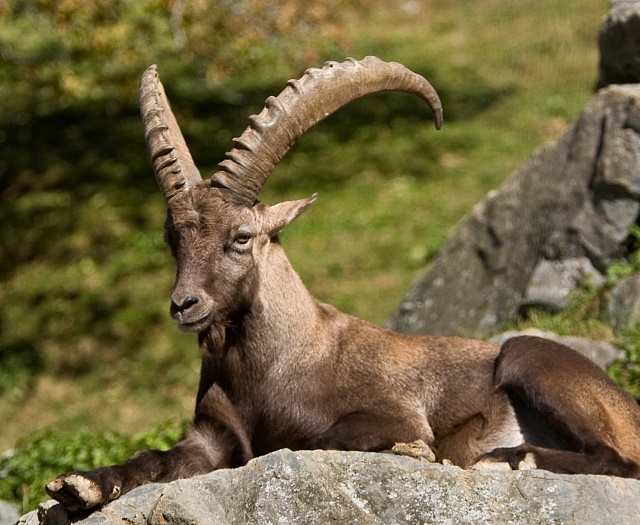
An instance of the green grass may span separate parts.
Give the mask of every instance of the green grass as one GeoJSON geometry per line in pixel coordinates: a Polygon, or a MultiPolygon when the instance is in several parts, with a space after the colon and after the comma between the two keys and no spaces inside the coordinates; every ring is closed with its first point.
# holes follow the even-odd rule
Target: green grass
{"type": "Polygon", "coordinates": [[[611,365],[608,370],[609,375],[619,384],[632,394],[636,399],[640,399],[640,324],[632,328],[627,330],[617,338],[616,344],[625,351],[626,354],[624,358],[611,365]]]}
{"type": "MultiPolygon", "coordinates": [[[[279,200],[282,187],[319,191],[320,197],[313,209],[286,233],[285,242],[290,258],[313,292],[324,300],[377,323],[383,323],[419,273],[424,263],[435,254],[459,219],[490,190],[494,188],[541,143],[552,138],[576,116],[590,98],[597,68],[597,30],[607,2],[593,2],[579,10],[561,1],[512,7],[506,2],[474,2],[474,17],[468,16],[469,2],[428,2],[417,16],[409,16],[399,9],[379,8],[357,21],[362,38],[354,55],[375,54],[402,62],[426,75],[440,92],[445,107],[445,126],[437,133],[425,119],[429,112],[408,96],[388,94],[354,105],[307,135],[285,160],[266,189],[265,201],[279,200]],[[328,173],[316,169],[312,180],[304,162],[317,158],[328,173]],[[348,133],[348,121],[358,122],[359,127],[348,133]],[[333,144],[324,133],[337,135],[333,144]]],[[[300,197],[300,190],[284,194],[300,197]]]]}
{"type": "MultiPolygon", "coordinates": [[[[292,262],[313,294],[343,310],[376,323],[384,323],[412,283],[471,207],[497,186],[543,142],[556,138],[590,100],[597,75],[597,33],[610,2],[594,0],[577,5],[562,0],[513,1],[426,0],[412,3],[374,1],[353,16],[343,56],[375,55],[400,62],[425,75],[438,90],[444,103],[445,127],[436,133],[427,108],[409,95],[386,93],[356,101],[305,135],[278,167],[260,197],[268,203],[320,193],[315,206],[284,231],[283,242],[292,262]],[[420,5],[418,13],[407,12],[403,6],[420,5]]],[[[100,448],[86,432],[143,430],[170,418],[182,420],[191,416],[198,379],[199,355],[195,337],[179,333],[167,317],[168,298],[173,282],[174,267],[162,238],[164,206],[148,163],[134,100],[114,116],[103,108],[72,108],[36,118],[31,127],[15,124],[0,135],[11,155],[0,155],[2,191],[0,261],[0,418],[3,422],[0,450],[14,446],[18,439],[43,426],[51,427],[46,439],[66,441],[78,431],[90,448],[100,448]]],[[[174,92],[167,86],[195,157],[204,174],[209,174],[247,124],[247,116],[258,111],[267,95],[279,93],[288,78],[302,75],[302,70],[278,70],[249,73],[215,94],[183,82],[174,92]]],[[[611,336],[607,326],[588,312],[571,320],[533,319],[561,331],[611,336]]],[[[637,380],[636,369],[622,364],[617,374],[629,383],[637,380]]],[[[632,363],[638,361],[632,335],[622,337],[632,363]]],[[[25,497],[34,504],[34,488],[25,497]]],[[[55,470],[41,470],[43,480],[55,470]]]]}
{"type": "Polygon", "coordinates": [[[97,434],[83,430],[71,432],[57,432],[47,427],[34,432],[25,439],[19,440],[11,454],[0,458],[0,500],[19,503],[23,512],[27,512],[48,498],[44,490],[44,484],[63,472],[74,470],[85,471],[106,465],[121,463],[136,453],[149,448],[167,450],[179,440],[184,432],[184,425],[169,421],[156,425],[150,430],[130,436],[114,432],[108,432],[97,434]]]}

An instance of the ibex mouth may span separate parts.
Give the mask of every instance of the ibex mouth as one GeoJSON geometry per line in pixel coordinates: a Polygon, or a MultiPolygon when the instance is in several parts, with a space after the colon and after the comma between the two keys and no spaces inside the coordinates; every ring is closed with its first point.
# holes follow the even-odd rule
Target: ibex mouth
{"type": "Polygon", "coordinates": [[[181,330],[187,332],[198,332],[207,328],[213,322],[214,310],[212,302],[202,297],[197,298],[189,296],[179,301],[172,300],[170,308],[170,314],[172,319],[181,330]]]}
{"type": "Polygon", "coordinates": [[[199,332],[207,328],[212,322],[210,315],[207,315],[197,320],[193,320],[179,319],[175,317],[173,319],[176,324],[181,331],[193,333],[194,332],[199,332]]]}

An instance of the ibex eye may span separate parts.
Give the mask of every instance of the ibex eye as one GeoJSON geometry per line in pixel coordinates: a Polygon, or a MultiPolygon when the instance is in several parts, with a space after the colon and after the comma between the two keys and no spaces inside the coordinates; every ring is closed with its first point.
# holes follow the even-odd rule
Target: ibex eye
{"type": "Polygon", "coordinates": [[[240,233],[235,237],[234,241],[239,244],[246,244],[250,241],[251,237],[250,234],[244,233],[240,233]]]}

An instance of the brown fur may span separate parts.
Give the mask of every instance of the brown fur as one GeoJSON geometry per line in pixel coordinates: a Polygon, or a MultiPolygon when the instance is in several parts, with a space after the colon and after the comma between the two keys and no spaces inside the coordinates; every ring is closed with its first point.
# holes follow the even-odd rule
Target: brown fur
{"type": "Polygon", "coordinates": [[[180,328],[198,332],[203,362],[195,419],[184,440],[168,452],[146,451],[121,465],[85,473],[62,476],[48,486],[49,493],[72,509],[102,504],[142,483],[175,479],[246,463],[251,457],[281,448],[380,451],[390,449],[397,442],[424,440],[440,459],[462,466],[499,461],[517,468],[529,452],[538,466],[558,472],[602,473],[640,478],[640,410],[633,399],[608,379],[598,367],[567,347],[539,338],[514,338],[500,348],[486,342],[450,337],[421,337],[398,334],[346,315],[312,297],[293,270],[277,238],[277,232],[311,205],[313,198],[272,206],[234,204],[220,191],[203,182],[170,202],[165,232],[178,266],[170,313],[180,328]],[[77,488],[75,480],[84,478],[92,483],[91,498],[77,488]],[[96,486],[102,498],[95,502],[96,486]]]}

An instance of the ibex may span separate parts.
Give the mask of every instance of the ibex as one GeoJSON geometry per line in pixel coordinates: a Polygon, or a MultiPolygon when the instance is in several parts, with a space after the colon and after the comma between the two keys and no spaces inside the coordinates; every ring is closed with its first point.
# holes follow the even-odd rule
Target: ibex
{"type": "Polygon", "coordinates": [[[501,348],[486,342],[464,338],[402,335],[344,314],[312,297],[294,271],[278,239],[278,232],[312,205],[316,196],[269,206],[257,201],[258,193],[278,162],[305,131],[350,101],[372,92],[395,90],[416,94],[430,106],[439,129],[443,113],[438,95],[426,79],[399,64],[369,56],[361,61],[330,62],[293,81],[276,97],[270,97],[210,179],[203,181],[192,159],[153,66],[147,69],[141,80],[141,113],[153,169],[167,204],[166,237],[178,268],[170,305],[171,317],[182,330],[199,333],[202,367],[194,419],[183,440],[168,451],[146,450],[120,465],[62,475],[47,485],[48,493],[72,511],[102,505],[143,483],[168,481],[247,463],[251,458],[280,448],[385,451],[397,444],[423,440],[442,459],[463,467],[541,468],[560,473],[608,474],[640,479],[640,409],[633,398],[616,385],[596,365],[569,348],[544,339],[529,337],[510,338],[501,348]]]}

